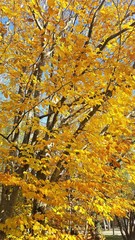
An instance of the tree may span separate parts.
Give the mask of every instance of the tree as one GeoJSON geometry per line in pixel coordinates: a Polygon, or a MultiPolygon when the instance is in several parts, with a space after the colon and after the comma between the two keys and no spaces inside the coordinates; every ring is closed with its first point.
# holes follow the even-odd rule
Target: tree
{"type": "Polygon", "coordinates": [[[135,223],[135,216],[134,212],[130,211],[127,216],[128,217],[118,218],[118,217],[116,218],[118,223],[118,225],[120,229],[123,239],[126,240],[128,239],[133,240],[135,236],[134,221],[135,223]]]}
{"type": "Polygon", "coordinates": [[[134,146],[133,138],[134,120],[127,117],[134,108],[134,96],[135,82],[133,65],[134,61],[134,1],[93,1],[65,0],[61,1],[51,0],[45,1],[31,0],[13,0],[9,1],[1,0],[1,20],[0,25],[1,31],[0,46],[1,62],[0,66],[1,74],[1,87],[2,97],[0,109],[1,124],[0,128],[1,146],[0,166],[1,198],[0,211],[1,229],[1,239],[55,239],[77,239],[74,234],[81,233],[87,223],[92,226],[98,218],[105,218],[110,219],[114,216],[124,216],[128,210],[134,210],[134,202],[126,196],[132,191],[128,182],[134,182],[134,165],[135,159],[132,150],[134,146]]]}

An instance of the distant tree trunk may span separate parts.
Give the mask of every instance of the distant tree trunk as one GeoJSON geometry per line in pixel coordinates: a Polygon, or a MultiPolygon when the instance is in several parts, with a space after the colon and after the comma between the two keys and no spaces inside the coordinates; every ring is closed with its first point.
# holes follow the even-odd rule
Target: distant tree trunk
{"type": "Polygon", "coordinates": [[[95,240],[100,240],[101,239],[100,236],[100,225],[99,221],[96,221],[95,224],[95,240]]]}
{"type": "Polygon", "coordinates": [[[135,240],[135,214],[132,210],[130,213],[129,211],[128,217],[120,218],[116,216],[116,218],[118,225],[120,229],[123,240],[135,240]]]}
{"type": "Polygon", "coordinates": [[[89,240],[101,240],[100,228],[100,224],[99,221],[95,221],[95,228],[90,226],[89,225],[89,229],[87,229],[87,233],[86,238],[87,240],[91,239],[89,240]]]}

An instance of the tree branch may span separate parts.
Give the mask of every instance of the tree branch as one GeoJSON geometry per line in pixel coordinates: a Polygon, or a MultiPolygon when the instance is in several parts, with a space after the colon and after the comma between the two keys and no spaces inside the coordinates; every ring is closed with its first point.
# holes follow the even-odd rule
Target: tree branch
{"type": "MultiPolygon", "coordinates": [[[[87,37],[90,39],[91,37],[94,24],[94,23],[97,13],[102,7],[105,1],[106,0],[103,0],[99,6],[96,10],[94,14],[89,28],[87,37]]],[[[89,41],[88,39],[85,43],[85,47],[89,42],[89,41]]]]}
{"type": "MultiPolygon", "coordinates": [[[[110,36],[105,40],[103,44],[101,43],[96,47],[99,48],[98,54],[105,48],[108,43],[108,42],[117,37],[123,33],[129,30],[129,28],[125,28],[123,29],[120,31],[119,31],[116,33],[110,36]]],[[[130,25],[128,26],[130,27],[134,27],[135,26],[135,22],[134,22],[130,25]]]]}

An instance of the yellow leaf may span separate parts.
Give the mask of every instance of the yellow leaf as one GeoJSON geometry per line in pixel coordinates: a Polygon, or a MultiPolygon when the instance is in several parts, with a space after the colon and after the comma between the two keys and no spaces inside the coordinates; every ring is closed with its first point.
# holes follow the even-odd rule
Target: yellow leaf
{"type": "Polygon", "coordinates": [[[49,7],[53,7],[55,4],[55,0],[48,0],[48,5],[49,7]]]}

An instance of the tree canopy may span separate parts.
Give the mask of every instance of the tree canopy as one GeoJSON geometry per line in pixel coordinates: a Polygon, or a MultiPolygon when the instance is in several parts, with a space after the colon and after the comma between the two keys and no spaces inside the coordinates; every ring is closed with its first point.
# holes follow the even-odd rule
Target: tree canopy
{"type": "Polygon", "coordinates": [[[115,216],[125,216],[128,210],[134,210],[134,194],[133,187],[135,182],[134,129],[135,74],[134,59],[135,46],[134,42],[135,36],[135,1],[111,0],[31,0],[1,0],[0,23],[1,34],[0,39],[0,85],[1,91],[0,114],[0,202],[0,239],[79,239],[71,233],[77,228],[81,230],[85,228],[86,223],[92,226],[97,219],[111,219],[115,216]]]}

